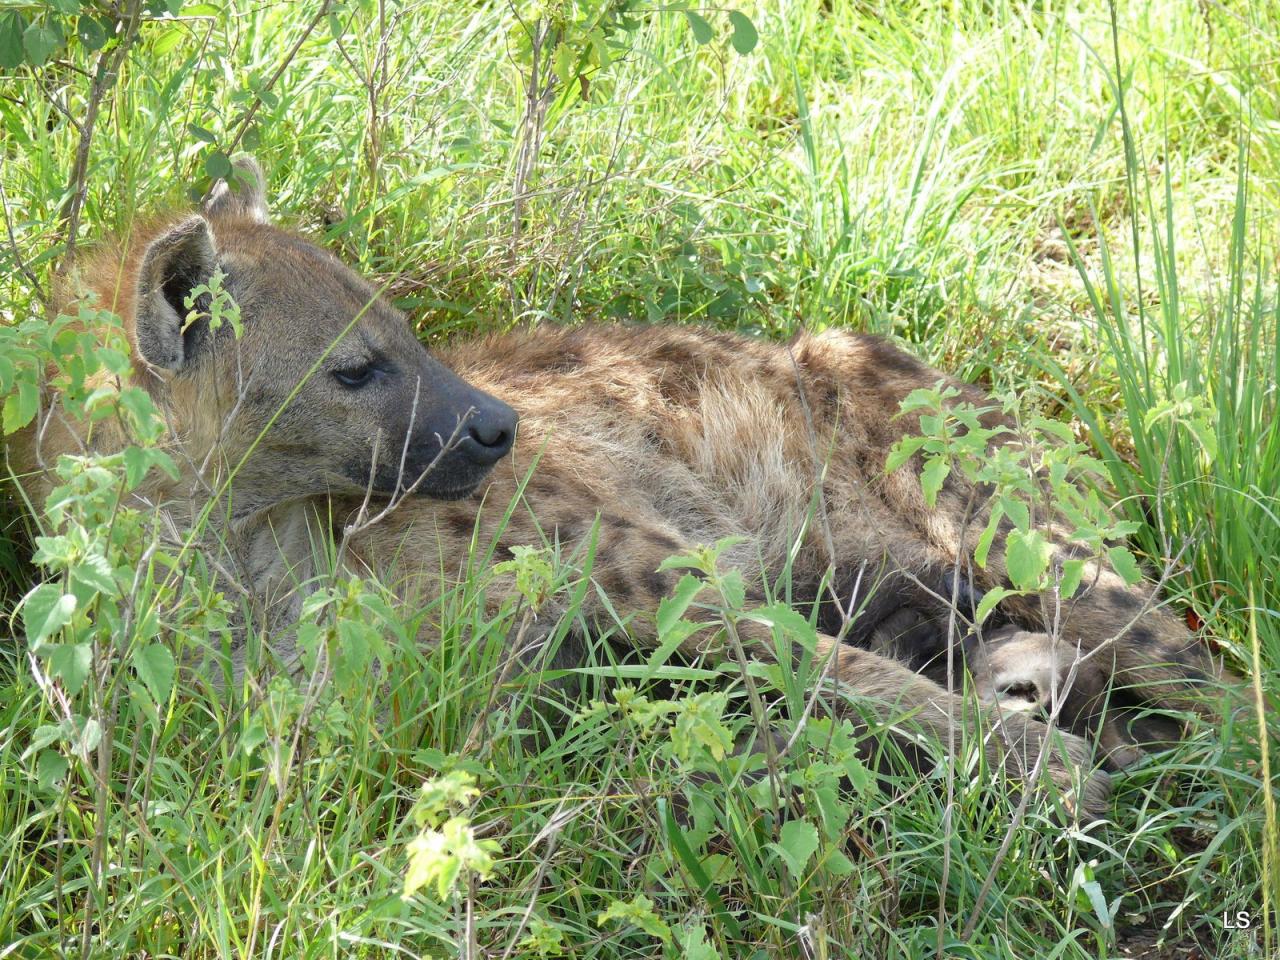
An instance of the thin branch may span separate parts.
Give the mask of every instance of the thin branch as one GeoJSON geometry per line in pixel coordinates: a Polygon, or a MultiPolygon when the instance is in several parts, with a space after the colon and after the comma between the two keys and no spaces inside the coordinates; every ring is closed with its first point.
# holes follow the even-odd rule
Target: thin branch
{"type": "Polygon", "coordinates": [[[81,124],[74,163],[68,185],[68,195],[59,217],[66,240],[66,247],[57,270],[59,276],[67,276],[74,262],[78,232],[87,189],[87,177],[91,144],[103,99],[115,85],[121,67],[137,37],[141,16],[142,0],[130,0],[122,20],[122,31],[115,46],[100,54],[89,93],[85,117],[81,124]]]}
{"type": "Polygon", "coordinates": [[[263,101],[262,94],[270,92],[311,34],[319,24],[329,13],[332,0],[324,0],[319,10],[294,43],[271,76],[259,91],[255,91],[254,100],[241,117],[234,133],[226,148],[228,154],[236,150],[263,101]]]}
{"type": "Polygon", "coordinates": [[[19,270],[27,279],[41,303],[47,306],[49,301],[46,291],[35,273],[26,261],[17,242],[9,209],[8,200],[4,190],[3,181],[0,179],[0,210],[2,210],[9,245],[11,250],[13,262],[19,270]]]}

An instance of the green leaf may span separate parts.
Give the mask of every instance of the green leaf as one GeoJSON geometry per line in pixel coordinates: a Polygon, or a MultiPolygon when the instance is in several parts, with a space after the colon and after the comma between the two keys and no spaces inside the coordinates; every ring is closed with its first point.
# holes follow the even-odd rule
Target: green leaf
{"type": "Polygon", "coordinates": [[[557,47],[553,56],[552,65],[553,72],[562,83],[567,84],[577,74],[578,52],[572,47],[563,43],[557,47]]]}
{"type": "Polygon", "coordinates": [[[745,603],[745,583],[741,571],[736,569],[730,569],[721,576],[718,586],[725,606],[732,610],[741,610],[745,603]]]}
{"type": "Polygon", "coordinates": [[[139,437],[148,440],[156,440],[164,431],[164,421],[150,394],[143,388],[130,386],[121,391],[116,402],[119,409],[128,415],[131,423],[139,437]]]}
{"type": "Polygon", "coordinates": [[[123,456],[127,489],[133,490],[142,482],[150,468],[151,464],[150,450],[132,445],[123,451],[123,456]]]}
{"type": "Polygon", "coordinates": [[[707,942],[705,929],[701,923],[696,923],[691,926],[684,928],[681,932],[678,939],[678,946],[685,960],[721,960],[721,956],[717,949],[707,942]]]}
{"type": "Polygon", "coordinates": [[[1095,878],[1093,869],[1086,864],[1078,864],[1071,884],[1076,888],[1078,901],[1083,901],[1081,905],[1082,909],[1091,908],[1100,925],[1105,928],[1110,928],[1113,924],[1113,910],[1109,909],[1100,884],[1095,878]]]}
{"type": "Polygon", "coordinates": [[[106,30],[99,20],[91,16],[83,15],[77,19],[76,30],[76,36],[82,46],[89,51],[96,51],[106,44],[108,37],[106,30]]]}
{"type": "Polygon", "coordinates": [[[677,584],[672,596],[661,600],[658,607],[656,622],[658,639],[660,643],[685,613],[698,593],[704,585],[703,581],[689,574],[685,574],[677,584]]]}
{"type": "Polygon", "coordinates": [[[27,380],[20,380],[16,385],[16,390],[5,398],[3,406],[3,432],[8,435],[26,426],[34,419],[39,407],[39,390],[35,383],[27,380]]]}
{"type": "MultiPolygon", "coordinates": [[[[71,744],[71,750],[85,759],[101,743],[103,729],[97,719],[90,717],[81,723],[71,744]]],[[[77,722],[81,719],[76,717],[77,722]]]]}
{"type": "Polygon", "coordinates": [[[37,758],[36,771],[37,782],[42,789],[49,790],[54,788],[66,775],[69,769],[69,763],[59,752],[52,750],[42,750],[37,758]]]}
{"type": "Polygon", "coordinates": [[[144,716],[156,724],[160,723],[159,713],[154,698],[147,690],[144,685],[134,678],[128,678],[126,684],[130,701],[141,711],[144,716]]]}
{"type": "Polygon", "coordinates": [[[21,759],[25,761],[34,753],[62,739],[64,729],[59,725],[41,725],[32,734],[31,741],[21,755],[21,759]]]}
{"type": "Polygon", "coordinates": [[[240,741],[240,748],[246,756],[250,756],[266,741],[267,733],[262,720],[256,720],[243,729],[240,741]]]}
{"type": "Polygon", "coordinates": [[[751,54],[758,42],[758,34],[750,19],[739,11],[732,11],[727,15],[733,28],[731,43],[735,50],[742,55],[751,54]]]}
{"type": "Polygon", "coordinates": [[[817,635],[815,629],[804,616],[785,604],[776,603],[770,605],[753,608],[744,613],[744,618],[755,622],[759,622],[782,631],[784,635],[799,641],[808,651],[814,648],[817,635]]]}
{"type": "Polygon", "coordinates": [[[920,409],[935,409],[941,404],[941,395],[936,389],[926,388],[915,388],[899,403],[900,413],[904,414],[920,409]]]}
{"type": "Polygon", "coordinates": [[[46,639],[59,631],[71,620],[76,608],[76,599],[70,594],[64,594],[60,586],[49,582],[36,587],[26,595],[22,603],[24,627],[29,645],[35,649],[46,639]]]}
{"type": "Polygon", "coordinates": [[[705,692],[679,701],[675,723],[671,729],[671,740],[677,756],[683,760],[690,760],[694,755],[698,746],[705,748],[715,760],[722,761],[732,747],[732,737],[722,720],[727,701],[727,694],[720,692],[705,692]]]}
{"type": "Polygon", "coordinates": [[[1037,417],[1033,421],[1033,426],[1041,431],[1052,435],[1065,443],[1073,443],[1075,438],[1069,425],[1060,421],[1037,417]]]}
{"type": "Polygon", "coordinates": [[[47,647],[49,671],[52,675],[61,679],[68,694],[73,695],[79,692],[89,674],[92,661],[91,645],[87,644],[63,644],[47,647]]]}
{"type": "Polygon", "coordinates": [[[1000,523],[1004,516],[1004,508],[998,501],[993,508],[987,524],[979,538],[974,551],[974,558],[979,567],[986,569],[990,549],[999,530],[1000,523]]]}
{"type": "Polygon", "coordinates": [[[951,470],[950,462],[940,457],[933,457],[927,461],[921,474],[921,485],[926,503],[931,508],[936,506],[938,494],[951,470]]]}
{"type": "Polygon", "coordinates": [[[699,14],[686,10],[685,15],[690,25],[696,44],[704,45],[714,40],[714,31],[709,22],[699,14]]]}
{"type": "Polygon", "coordinates": [[[207,156],[205,162],[205,169],[210,178],[217,180],[230,178],[232,171],[231,161],[225,153],[220,151],[212,151],[207,156]]]}
{"type": "Polygon", "coordinates": [[[652,670],[664,666],[671,655],[678,648],[692,635],[708,628],[711,624],[705,623],[697,623],[681,619],[666,630],[661,643],[657,645],[646,660],[647,666],[652,670]]]}
{"type": "Polygon", "coordinates": [[[1122,546],[1116,546],[1108,549],[1107,554],[1109,562],[1115,571],[1123,578],[1127,585],[1132,586],[1143,580],[1143,573],[1135,557],[1128,549],[1122,546]]]}
{"type": "Polygon", "coordinates": [[[109,596],[115,596],[119,589],[115,581],[110,563],[100,554],[94,553],[85,556],[82,560],[71,567],[71,575],[74,580],[89,587],[91,591],[109,596]]]}
{"type": "Polygon", "coordinates": [[[1066,598],[1073,596],[1078,589],[1080,585],[1085,567],[1085,560],[1076,558],[1065,561],[1062,566],[1062,576],[1059,588],[1061,595],[1066,598]]]}
{"type": "Polygon", "coordinates": [[[140,649],[134,654],[133,663],[135,670],[156,701],[161,704],[167,701],[172,690],[175,668],[175,660],[171,651],[161,643],[152,643],[140,649]]]}
{"type": "Polygon", "coordinates": [[[26,26],[25,19],[16,11],[11,11],[0,15],[0,69],[12,70],[24,63],[23,36],[26,26]]]}
{"type": "Polygon", "coordinates": [[[599,927],[612,920],[635,926],[665,943],[670,942],[671,938],[670,927],[654,912],[652,900],[645,895],[638,895],[627,901],[613,901],[610,905],[596,920],[599,927]]]}
{"type": "Polygon", "coordinates": [[[837,849],[833,849],[822,859],[822,867],[833,876],[846,876],[852,873],[855,869],[854,865],[844,853],[837,849]]]}
{"type": "Polygon", "coordinates": [[[153,52],[158,56],[163,56],[178,47],[184,39],[184,30],[177,26],[173,26],[159,33],[154,38],[152,46],[153,52]]]}
{"type": "Polygon", "coordinates": [[[31,24],[23,34],[23,46],[27,55],[27,61],[31,66],[36,67],[43,65],[60,45],[62,40],[61,33],[54,24],[45,25],[37,24],[31,24]]]}
{"type": "Polygon", "coordinates": [[[196,139],[205,143],[212,144],[217,143],[217,137],[213,132],[204,127],[193,122],[189,122],[186,128],[189,134],[196,139]]]}
{"type": "Polygon", "coordinates": [[[730,936],[736,939],[741,937],[740,925],[726,907],[715,882],[716,877],[708,872],[688,842],[685,832],[678,824],[665,798],[658,798],[658,815],[665,825],[668,839],[683,865],[688,871],[699,892],[716,912],[717,918],[729,932],[730,936]]]}
{"type": "Polygon", "coordinates": [[[1030,515],[1027,503],[1016,496],[1002,496],[999,502],[1004,511],[1009,517],[1016,528],[1026,531],[1030,526],[1030,515]]]}
{"type": "Polygon", "coordinates": [[[791,820],[783,825],[779,834],[779,842],[771,846],[778,850],[792,875],[793,879],[798,880],[802,877],[807,863],[819,847],[819,838],[816,826],[804,820],[791,820]]]}
{"type": "Polygon", "coordinates": [[[1015,587],[1022,590],[1034,590],[1039,588],[1050,559],[1051,547],[1040,530],[1023,531],[1014,529],[1006,539],[1006,567],[1009,578],[1015,587]]]}
{"type": "Polygon", "coordinates": [[[894,444],[886,460],[884,469],[886,473],[892,473],[906,463],[917,450],[927,442],[927,438],[918,436],[905,437],[894,444]]]}
{"type": "Polygon", "coordinates": [[[1005,598],[1016,594],[1016,591],[997,586],[987,591],[979,603],[975,613],[975,619],[977,623],[982,623],[995,607],[1005,598]]]}
{"type": "Polygon", "coordinates": [[[70,563],[74,549],[69,538],[63,534],[56,536],[39,536],[35,538],[36,549],[32,556],[32,561],[35,565],[45,567],[52,567],[60,570],[70,563]]]}

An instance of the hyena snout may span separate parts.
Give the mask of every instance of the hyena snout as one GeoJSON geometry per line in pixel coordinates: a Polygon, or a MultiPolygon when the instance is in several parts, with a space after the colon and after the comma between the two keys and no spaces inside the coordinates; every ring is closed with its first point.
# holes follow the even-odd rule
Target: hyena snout
{"type": "Polygon", "coordinates": [[[457,450],[479,467],[490,467],[509,452],[513,444],[518,418],[514,410],[501,400],[479,391],[475,391],[475,396],[469,406],[470,414],[465,419],[461,433],[457,440],[457,450]]]}
{"type": "Polygon", "coordinates": [[[398,468],[399,447],[380,457],[380,475],[396,472],[397,476],[380,476],[379,488],[408,487],[421,475],[421,482],[415,485],[416,492],[431,497],[450,499],[469,495],[512,448],[518,421],[517,413],[505,402],[460,380],[447,371],[435,370],[436,389],[427,397],[420,396],[403,471],[398,468]]]}

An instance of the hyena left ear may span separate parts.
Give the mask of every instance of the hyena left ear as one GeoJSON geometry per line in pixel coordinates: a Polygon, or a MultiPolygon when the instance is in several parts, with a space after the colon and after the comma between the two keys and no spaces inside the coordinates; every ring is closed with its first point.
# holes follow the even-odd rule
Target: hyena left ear
{"type": "Polygon", "coordinates": [[[230,178],[216,181],[204,206],[205,214],[210,217],[247,219],[260,223],[268,223],[268,216],[263,173],[257,162],[247,155],[241,154],[233,160],[230,178]]]}
{"type": "Polygon", "coordinates": [[[203,216],[193,215],[173,225],[149,243],[139,266],[134,317],[134,340],[140,358],[156,373],[180,371],[192,361],[203,333],[202,324],[188,324],[185,319],[189,311],[187,303],[196,287],[208,282],[217,266],[217,256],[210,225],[203,216]]]}

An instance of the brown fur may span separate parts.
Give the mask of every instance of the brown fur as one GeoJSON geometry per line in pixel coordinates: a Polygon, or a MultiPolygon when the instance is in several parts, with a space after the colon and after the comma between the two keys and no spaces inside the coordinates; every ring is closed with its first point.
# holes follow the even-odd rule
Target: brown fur
{"type": "MultiPolygon", "coordinates": [[[[844,333],[800,336],[785,346],[702,329],[616,326],[539,328],[448,346],[429,364],[399,315],[326,252],[260,221],[261,195],[253,190],[239,200],[224,192],[207,217],[216,256],[245,315],[244,339],[187,343],[189,352],[217,347],[216,356],[187,357],[174,371],[146,361],[166,351],[139,338],[139,297],[156,252],[187,245],[202,226],[179,219],[157,222],[86,268],[87,285],[126,319],[143,381],[169,411],[185,471],[179,484],[155,482],[143,492],[152,502],[200,502],[255,441],[257,446],[235,479],[229,527],[242,547],[252,585],[264,595],[305,576],[304,543],[318,516],[350,517],[363,499],[360,477],[381,471],[403,450],[426,448],[429,439],[407,437],[406,410],[436,417],[438,405],[486,403],[454,386],[446,367],[480,393],[503,399],[522,416],[515,449],[463,500],[412,498],[350,543],[352,560],[386,578],[409,602],[429,599],[450,586],[478,524],[482,542],[496,537],[500,520],[537,457],[541,460],[502,536],[503,546],[557,540],[572,552],[599,522],[593,579],[629,623],[629,637],[641,646],[654,643],[653,613],[676,579],[657,568],[669,555],[731,535],[742,538],[723,560],[743,573],[750,597],[763,597],[761,573],[776,578],[794,551],[793,581],[800,600],[815,601],[829,569],[845,609],[861,576],[855,609],[882,577],[881,609],[844,628],[862,647],[823,636],[817,655],[838,658],[833,674],[845,690],[881,704],[887,718],[904,714],[942,738],[951,715],[968,730],[983,726],[968,703],[887,653],[882,629],[895,608],[919,604],[915,584],[941,585],[968,560],[962,528],[966,504],[979,503],[973,529],[983,525],[980,498],[953,472],[935,510],[924,504],[914,462],[888,476],[883,469],[889,446],[919,423],[893,414],[908,391],[946,379],[968,399],[983,400],[982,392],[944,377],[878,338],[844,333]],[[412,389],[388,376],[383,394],[342,389],[320,368],[262,437],[266,424],[331,342],[338,358],[356,335],[375,342],[394,364],[419,370],[412,389]],[[385,445],[375,463],[373,438],[380,430],[385,445]],[[354,333],[338,339],[356,315],[354,333]]],[[[1128,589],[1112,570],[1100,566],[1084,579],[1091,586],[1061,612],[1060,639],[1088,650],[1110,644],[1105,663],[1123,683],[1143,681],[1149,699],[1186,706],[1193,681],[1213,670],[1179,620],[1157,606],[1147,609],[1148,588],[1128,589]],[[1116,628],[1136,616],[1136,627],[1116,638],[1116,628]]],[[[1023,769],[1050,731],[1024,714],[1012,713],[986,736],[990,760],[1023,769]]],[[[1082,739],[1063,733],[1048,768],[1063,788],[1073,788],[1090,751],[1082,739]]],[[[1027,629],[1044,630],[1050,608],[1045,597],[1006,602],[1006,615],[1027,629]]],[[[86,441],[73,427],[45,429],[43,459],[86,441]]],[[[1109,789],[1105,773],[1084,774],[1083,805],[1096,810],[1109,789]]],[[[767,628],[745,620],[744,641],[761,657],[773,647],[767,628]]],[[[1004,582],[996,548],[979,590],[1004,582]]],[[[595,591],[588,591],[583,614],[603,618],[606,608],[595,591]]],[[[707,629],[688,641],[695,650],[714,639],[707,629]]],[[[98,436],[93,445],[108,448],[120,439],[98,436]]],[[[393,493],[397,481],[382,481],[377,492],[393,493]]],[[[842,624],[823,617],[831,634],[842,624]]]]}

